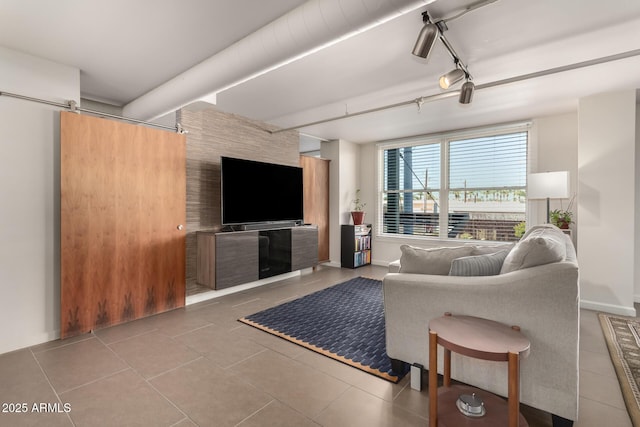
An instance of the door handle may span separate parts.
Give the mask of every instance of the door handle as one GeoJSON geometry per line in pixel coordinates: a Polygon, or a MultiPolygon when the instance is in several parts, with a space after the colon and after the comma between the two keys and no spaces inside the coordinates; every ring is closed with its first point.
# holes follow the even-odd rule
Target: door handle
{"type": "Polygon", "coordinates": [[[184,228],[182,224],[179,224],[177,227],[178,230],[183,230],[183,228],[184,228]]]}

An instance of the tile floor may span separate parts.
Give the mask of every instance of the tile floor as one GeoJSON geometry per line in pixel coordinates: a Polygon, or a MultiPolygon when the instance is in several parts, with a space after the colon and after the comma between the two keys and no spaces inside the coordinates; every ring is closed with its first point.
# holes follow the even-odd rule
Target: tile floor
{"type": "MultiPolygon", "coordinates": [[[[427,426],[428,397],[426,391],[418,392],[410,389],[408,376],[398,384],[392,384],[240,323],[237,318],[343,281],[358,275],[382,279],[386,268],[369,266],[354,271],[320,266],[317,271],[159,315],[63,341],[56,341],[0,355],[0,401],[6,410],[14,411],[26,402],[26,413],[0,413],[0,426],[296,426],[427,426]]],[[[577,427],[603,426],[622,427],[631,426],[595,312],[583,310],[581,325],[580,418],[577,427]]],[[[523,408],[531,427],[551,426],[550,415],[530,408],[523,408]]]]}

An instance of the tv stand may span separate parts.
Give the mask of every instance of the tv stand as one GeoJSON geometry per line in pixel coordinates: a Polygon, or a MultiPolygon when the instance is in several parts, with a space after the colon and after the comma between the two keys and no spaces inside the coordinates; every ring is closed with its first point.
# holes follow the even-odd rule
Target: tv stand
{"type": "Polygon", "coordinates": [[[310,225],[287,227],[275,227],[271,223],[269,228],[258,230],[234,231],[226,232],[197,232],[197,283],[212,289],[223,289],[273,276],[316,266],[318,262],[318,226],[310,225]]]}
{"type": "Polygon", "coordinates": [[[283,229],[275,229],[259,231],[259,279],[266,278],[281,274],[287,273],[292,271],[291,267],[292,255],[291,257],[292,241],[291,227],[283,229]]]}

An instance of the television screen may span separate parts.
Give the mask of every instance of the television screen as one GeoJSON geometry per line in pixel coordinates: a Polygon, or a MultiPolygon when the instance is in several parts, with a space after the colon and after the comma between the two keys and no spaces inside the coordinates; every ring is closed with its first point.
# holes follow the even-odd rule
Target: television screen
{"type": "Polygon", "coordinates": [[[303,220],[303,185],[302,168],[228,157],[221,157],[221,212],[223,225],[258,223],[263,222],[294,221],[303,220]]]}

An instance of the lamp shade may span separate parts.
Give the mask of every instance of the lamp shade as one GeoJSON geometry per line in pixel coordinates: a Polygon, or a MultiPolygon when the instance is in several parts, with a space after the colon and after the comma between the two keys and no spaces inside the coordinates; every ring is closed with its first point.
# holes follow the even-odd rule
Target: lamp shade
{"type": "Polygon", "coordinates": [[[527,189],[527,198],[532,199],[563,198],[569,198],[569,171],[559,171],[557,172],[548,172],[529,174],[528,176],[527,189]]]}

